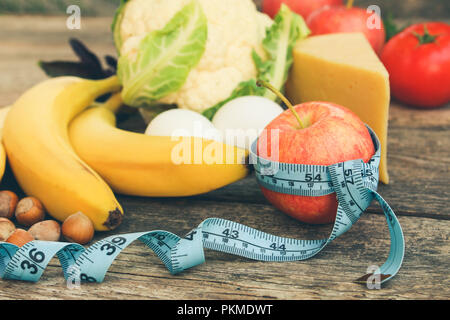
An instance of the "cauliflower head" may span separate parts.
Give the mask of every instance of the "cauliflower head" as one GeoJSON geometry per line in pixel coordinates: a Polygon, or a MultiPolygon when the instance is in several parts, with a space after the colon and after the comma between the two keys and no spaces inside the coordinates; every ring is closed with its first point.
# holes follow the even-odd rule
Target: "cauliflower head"
{"type": "MultiPolygon", "coordinates": [[[[257,71],[252,55],[253,49],[261,56],[266,55],[261,44],[266,34],[266,29],[272,25],[273,21],[266,15],[257,11],[256,7],[252,0],[197,0],[200,5],[207,19],[207,39],[204,52],[196,66],[190,71],[184,84],[180,89],[161,98],[158,102],[165,104],[175,104],[180,108],[188,109],[201,112],[228,98],[240,83],[256,77],[257,71]]],[[[118,51],[122,55],[132,55],[139,50],[139,43],[151,32],[163,29],[173,16],[192,0],[130,0],[124,4],[119,23],[115,31],[115,40],[118,51]]]]}

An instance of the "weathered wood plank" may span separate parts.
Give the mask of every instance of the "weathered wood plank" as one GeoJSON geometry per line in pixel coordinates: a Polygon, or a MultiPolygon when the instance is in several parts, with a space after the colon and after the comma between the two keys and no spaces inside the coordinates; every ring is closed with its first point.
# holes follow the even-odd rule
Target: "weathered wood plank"
{"type": "MultiPolygon", "coordinates": [[[[0,6],[0,13],[41,14],[65,14],[66,8],[74,3],[80,5],[82,16],[112,16],[120,0],[99,0],[93,1],[83,0],[79,0],[75,2],[67,0],[38,1],[38,2],[26,0],[3,0],[0,6]]],[[[405,0],[401,1],[383,0],[358,0],[355,5],[362,7],[366,7],[370,5],[379,5],[383,12],[392,12],[397,17],[426,17],[430,18],[443,17],[447,17],[450,12],[450,6],[448,2],[444,0],[430,0],[426,1],[420,0],[405,0]]],[[[259,6],[263,0],[253,0],[259,6]]]]}
{"type": "Polygon", "coordinates": [[[26,17],[20,18],[13,16],[0,16],[0,59],[0,106],[5,106],[13,103],[26,89],[31,87],[35,84],[46,79],[46,75],[39,69],[38,60],[77,60],[68,44],[69,37],[76,37],[85,41],[94,52],[100,56],[108,54],[114,55],[115,51],[109,27],[112,18],[83,18],[82,30],[67,30],[65,17],[26,17]]]}
{"type": "MultiPolygon", "coordinates": [[[[141,245],[136,244],[126,250],[113,265],[103,285],[85,285],[79,291],[66,289],[58,262],[54,260],[39,284],[5,281],[0,281],[0,299],[80,298],[147,299],[193,299],[220,298],[253,299],[274,298],[287,299],[320,298],[343,299],[347,298],[430,299],[450,299],[447,271],[449,252],[449,210],[446,202],[450,197],[449,151],[450,108],[427,111],[408,108],[393,102],[390,114],[389,157],[393,183],[388,186],[380,186],[380,191],[400,217],[406,240],[406,257],[400,274],[381,291],[372,291],[351,281],[362,274],[370,264],[382,263],[388,252],[389,239],[383,216],[379,214],[366,214],[351,231],[334,242],[315,258],[302,262],[280,264],[256,262],[210,251],[206,253],[208,263],[178,276],[171,276],[155,256],[141,245]]],[[[331,226],[308,226],[291,219],[268,205],[257,187],[254,176],[206,195],[184,199],[150,199],[119,196],[119,200],[124,206],[127,216],[123,224],[114,234],[159,229],[163,229],[183,235],[206,218],[215,216],[239,222],[277,235],[298,238],[321,238],[328,235],[331,226]]],[[[25,89],[46,78],[35,63],[40,59],[75,59],[67,44],[68,37],[75,36],[85,40],[94,51],[103,55],[115,52],[109,32],[110,18],[95,19],[83,18],[83,29],[79,31],[66,30],[64,17],[21,18],[1,16],[0,24],[0,106],[12,103],[25,89]]],[[[121,125],[129,128],[142,130],[143,125],[131,119],[121,125]]],[[[380,209],[374,205],[368,212],[380,213],[380,209]]],[[[109,234],[97,234],[96,239],[105,237],[109,234]]]]}
{"type": "MultiPolygon", "coordinates": [[[[67,290],[58,261],[54,259],[40,282],[36,284],[0,280],[0,299],[26,298],[31,299],[72,299],[76,298],[93,299],[296,299],[449,299],[450,295],[447,273],[449,248],[448,239],[449,222],[424,218],[400,217],[406,240],[406,254],[403,267],[397,277],[384,286],[382,290],[368,290],[365,286],[353,283],[370,265],[383,263],[387,256],[389,244],[389,238],[384,218],[378,215],[365,215],[348,233],[339,238],[317,256],[307,261],[287,263],[270,263],[258,262],[211,251],[206,252],[206,263],[177,276],[171,276],[154,254],[141,244],[134,244],[125,250],[114,263],[102,285],[82,285],[81,290],[67,290]]],[[[183,235],[208,216],[216,215],[247,224],[258,229],[284,236],[299,238],[321,238],[329,232],[328,227],[307,227],[277,212],[269,206],[252,204],[230,203],[215,204],[182,200],[167,201],[155,200],[149,202],[139,198],[124,202],[129,216],[117,232],[154,230],[162,228],[183,235]]]]}
{"type": "Polygon", "coordinates": [[[115,10],[121,1],[117,0],[98,0],[94,1],[88,0],[78,0],[74,1],[68,0],[41,0],[37,1],[23,0],[2,0],[0,7],[0,14],[10,13],[13,14],[30,14],[61,15],[66,14],[66,11],[69,6],[74,4],[79,6],[81,10],[81,14],[84,16],[108,16],[113,15],[115,10]]]}
{"type": "MultiPolygon", "coordinates": [[[[389,162],[391,170],[392,182],[389,186],[380,186],[380,191],[398,212],[427,216],[450,216],[449,209],[445,202],[450,196],[447,186],[450,180],[448,151],[450,142],[446,133],[450,128],[450,107],[433,110],[421,110],[409,108],[393,102],[390,114],[389,149],[389,162]]],[[[102,55],[113,53],[114,49],[109,31],[110,18],[91,19],[86,17],[84,28],[78,32],[65,29],[64,17],[51,17],[44,20],[34,17],[19,19],[9,16],[0,18],[0,29],[6,30],[0,34],[0,68],[5,71],[0,74],[0,105],[12,103],[26,88],[41,80],[45,79],[45,75],[39,69],[35,63],[40,59],[74,59],[74,56],[67,44],[67,39],[71,36],[76,36],[85,40],[94,50],[102,55]]],[[[259,203],[266,203],[256,185],[254,179],[248,179],[226,188],[201,197],[215,201],[241,201],[259,203]]],[[[138,122],[138,117],[129,121],[128,129],[142,130],[144,124],[138,122]]],[[[380,211],[376,208],[372,208],[376,212],[380,211]]]]}
{"type": "MultiPolygon", "coordinates": [[[[380,184],[379,192],[392,206],[398,214],[435,217],[450,219],[450,210],[446,200],[450,198],[450,188],[448,187],[450,179],[450,160],[448,150],[450,150],[450,142],[448,131],[433,130],[434,128],[425,129],[391,128],[389,134],[389,152],[388,156],[391,178],[391,185],[380,184]]],[[[224,188],[205,195],[199,196],[203,199],[208,199],[214,201],[234,201],[233,198],[243,202],[260,203],[267,203],[256,185],[255,177],[252,177],[224,188]]],[[[381,212],[378,207],[372,206],[369,211],[381,212]]]]}
{"type": "MultiPolygon", "coordinates": [[[[379,190],[381,194],[393,207],[400,214],[450,219],[450,209],[445,200],[450,198],[450,190],[448,186],[450,179],[450,138],[450,107],[429,111],[411,109],[394,103],[391,110],[391,117],[389,133],[389,151],[388,156],[391,178],[391,185],[380,184],[379,190]],[[413,123],[409,127],[408,123],[413,123]]],[[[259,189],[253,175],[246,179],[216,191],[195,198],[213,201],[234,201],[253,203],[267,203],[259,189]]],[[[135,115],[120,123],[121,127],[127,130],[141,132],[145,131],[145,125],[140,116],[135,115]]],[[[381,209],[377,206],[371,206],[368,211],[380,213],[381,209]]]]}
{"type": "Polygon", "coordinates": [[[432,128],[435,130],[450,130],[450,104],[436,109],[423,110],[416,108],[405,106],[394,100],[391,104],[390,110],[389,125],[390,129],[400,129],[404,128],[409,129],[417,129],[432,128]]]}

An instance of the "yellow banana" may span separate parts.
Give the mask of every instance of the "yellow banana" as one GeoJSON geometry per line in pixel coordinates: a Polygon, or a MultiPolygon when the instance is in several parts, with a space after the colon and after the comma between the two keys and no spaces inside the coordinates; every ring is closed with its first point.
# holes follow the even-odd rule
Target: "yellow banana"
{"type": "Polygon", "coordinates": [[[0,109],[0,182],[2,179],[5,171],[6,161],[6,152],[2,143],[1,144],[2,139],[4,123],[7,115],[11,108],[10,106],[8,107],[4,107],[0,109]]]}
{"type": "Polygon", "coordinates": [[[69,128],[69,134],[70,140],[77,154],[97,172],[101,175],[114,191],[127,195],[157,197],[176,197],[197,195],[214,190],[244,178],[248,173],[248,167],[244,164],[248,153],[244,150],[217,142],[204,140],[197,138],[184,138],[174,142],[170,137],[155,137],[126,131],[116,128],[116,119],[114,114],[111,110],[101,107],[95,107],[84,112],[74,119],[69,128]]]}
{"type": "Polygon", "coordinates": [[[120,85],[117,77],[97,81],[85,80],[73,77],[61,77],[45,81],[32,88],[20,97],[11,109],[6,119],[3,134],[3,140],[12,170],[19,184],[28,195],[36,197],[41,200],[48,212],[55,218],[61,221],[77,211],[81,211],[91,219],[96,230],[102,231],[114,229],[122,221],[123,211],[112,191],[100,176],[78,157],[71,146],[68,137],[68,125],[75,116],[92,104],[95,98],[109,92],[120,90],[120,85]]]}

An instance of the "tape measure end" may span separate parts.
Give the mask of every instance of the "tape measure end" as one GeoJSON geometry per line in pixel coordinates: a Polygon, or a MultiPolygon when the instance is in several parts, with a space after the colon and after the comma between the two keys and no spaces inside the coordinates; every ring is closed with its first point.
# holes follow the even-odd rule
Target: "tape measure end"
{"type": "Polygon", "coordinates": [[[383,282],[385,280],[391,277],[393,275],[387,274],[378,274],[370,273],[372,274],[367,274],[355,280],[354,282],[360,284],[364,284],[364,285],[368,283],[369,282],[367,281],[372,282],[372,280],[378,278],[379,276],[379,281],[383,282]]]}

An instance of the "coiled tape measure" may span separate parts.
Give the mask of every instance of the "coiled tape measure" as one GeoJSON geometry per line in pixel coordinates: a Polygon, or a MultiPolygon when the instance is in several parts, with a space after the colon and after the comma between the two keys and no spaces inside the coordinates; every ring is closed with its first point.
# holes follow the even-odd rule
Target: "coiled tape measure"
{"type": "MultiPolygon", "coordinates": [[[[329,166],[321,166],[286,164],[269,161],[256,156],[256,141],[250,153],[251,161],[254,165],[258,182],[267,189],[288,194],[306,196],[322,196],[336,192],[339,204],[335,223],[329,239],[317,240],[298,240],[274,236],[234,222],[218,218],[207,219],[183,238],[166,231],[154,231],[111,236],[97,242],[88,248],[72,243],[32,241],[20,248],[10,243],[0,243],[0,278],[35,282],[39,280],[50,260],[56,255],[60,261],[66,281],[102,282],[110,266],[121,251],[136,240],[140,240],[155,252],[173,275],[205,262],[204,248],[210,249],[261,261],[296,261],[308,259],[320,252],[326,245],[350,229],[374,199],[380,203],[388,223],[391,240],[390,252],[387,260],[379,270],[381,283],[388,281],[397,273],[401,266],[404,255],[404,240],[402,230],[394,213],[387,203],[377,192],[380,157],[380,144],[374,132],[369,128],[376,149],[376,153],[367,165],[361,160],[350,161],[329,166]]],[[[365,283],[373,274],[367,274],[356,281],[365,283]]]]}

